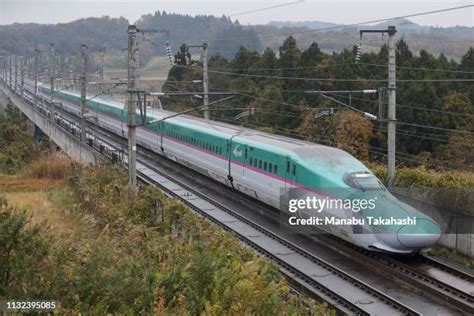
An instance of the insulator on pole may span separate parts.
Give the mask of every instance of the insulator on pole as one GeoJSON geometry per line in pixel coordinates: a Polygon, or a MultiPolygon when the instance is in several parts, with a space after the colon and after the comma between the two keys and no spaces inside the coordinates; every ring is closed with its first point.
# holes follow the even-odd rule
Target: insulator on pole
{"type": "Polygon", "coordinates": [[[362,53],[362,48],[359,44],[356,48],[355,62],[358,63],[360,61],[362,53]]]}

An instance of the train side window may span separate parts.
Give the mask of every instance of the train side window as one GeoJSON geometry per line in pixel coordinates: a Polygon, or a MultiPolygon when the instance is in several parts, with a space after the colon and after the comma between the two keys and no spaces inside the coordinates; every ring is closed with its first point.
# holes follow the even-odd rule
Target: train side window
{"type": "Polygon", "coordinates": [[[293,165],[293,175],[296,175],[296,165],[293,165]]]}
{"type": "Polygon", "coordinates": [[[266,172],[267,168],[267,163],[265,160],[264,164],[264,168],[263,168],[266,172]]]}
{"type": "Polygon", "coordinates": [[[249,165],[253,166],[251,165],[253,165],[253,159],[254,158],[250,157],[249,165]]]}
{"type": "Polygon", "coordinates": [[[259,169],[262,169],[262,160],[259,160],[259,169]]]}
{"type": "Polygon", "coordinates": [[[275,163],[273,172],[276,174],[278,174],[278,164],[277,166],[275,163]]]}
{"type": "Polygon", "coordinates": [[[273,164],[271,163],[269,163],[268,171],[271,173],[272,171],[273,173],[273,164]]]}
{"type": "Polygon", "coordinates": [[[291,172],[290,171],[290,163],[291,162],[287,161],[287,173],[291,172]]]}
{"type": "Polygon", "coordinates": [[[257,165],[258,161],[256,158],[254,161],[254,167],[257,168],[257,165]]]}

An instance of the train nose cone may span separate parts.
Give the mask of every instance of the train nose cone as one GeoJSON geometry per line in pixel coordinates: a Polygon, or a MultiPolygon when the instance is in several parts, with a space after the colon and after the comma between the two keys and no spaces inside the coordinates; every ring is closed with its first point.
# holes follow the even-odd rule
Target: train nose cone
{"type": "Polygon", "coordinates": [[[429,247],[435,244],[441,236],[441,232],[440,227],[429,219],[420,219],[416,226],[404,226],[399,230],[397,234],[397,238],[400,244],[408,248],[412,248],[419,249],[429,247]]]}
{"type": "Polygon", "coordinates": [[[440,237],[440,233],[426,234],[404,234],[398,233],[397,236],[399,243],[408,248],[414,248],[418,249],[429,247],[433,245],[437,242],[440,237]]]}

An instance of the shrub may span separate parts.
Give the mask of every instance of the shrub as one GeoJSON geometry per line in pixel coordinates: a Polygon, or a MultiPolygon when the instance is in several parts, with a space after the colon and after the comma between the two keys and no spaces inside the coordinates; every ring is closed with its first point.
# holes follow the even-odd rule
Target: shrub
{"type": "Polygon", "coordinates": [[[45,298],[48,293],[48,285],[43,278],[43,273],[49,264],[48,254],[50,250],[49,246],[51,239],[39,226],[34,226],[28,225],[28,218],[25,212],[9,207],[5,199],[0,196],[0,298],[13,298],[17,299],[26,298],[45,298]]]}
{"type": "Polygon", "coordinates": [[[71,160],[64,154],[60,152],[48,152],[42,154],[38,159],[33,161],[29,166],[27,171],[27,175],[36,178],[44,178],[56,180],[63,179],[67,178],[72,172],[73,164],[71,160]]]}

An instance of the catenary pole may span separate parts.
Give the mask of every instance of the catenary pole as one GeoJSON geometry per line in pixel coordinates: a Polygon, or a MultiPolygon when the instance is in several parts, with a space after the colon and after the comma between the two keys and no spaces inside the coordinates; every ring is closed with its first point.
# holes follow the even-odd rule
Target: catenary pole
{"type": "Polygon", "coordinates": [[[20,94],[23,99],[24,96],[24,75],[25,59],[26,58],[22,57],[20,59],[20,94]]]}
{"type": "Polygon", "coordinates": [[[207,43],[203,43],[202,47],[203,77],[203,88],[204,96],[203,94],[204,114],[204,118],[209,121],[209,106],[208,108],[209,102],[209,87],[208,66],[208,45],[207,43]]]}
{"type": "Polygon", "coordinates": [[[81,44],[81,48],[80,52],[81,56],[81,79],[80,77],[81,85],[81,100],[80,105],[81,105],[80,109],[81,113],[81,141],[86,143],[86,116],[85,118],[86,112],[86,92],[87,79],[86,75],[87,63],[87,47],[85,44],[81,44]]]}
{"type": "Polygon", "coordinates": [[[388,120],[387,149],[388,147],[387,156],[388,186],[392,187],[394,184],[396,173],[396,65],[395,38],[396,30],[395,26],[388,26],[388,28],[384,30],[378,30],[374,29],[368,30],[360,30],[361,38],[363,33],[388,33],[388,84],[387,88],[388,102],[388,120]]]}
{"type": "Polygon", "coordinates": [[[37,105],[37,101],[38,83],[38,60],[39,50],[35,48],[34,53],[33,69],[34,75],[34,99],[33,101],[36,108],[37,105]]]}
{"type": "Polygon", "coordinates": [[[48,71],[49,69],[50,89],[50,119],[53,119],[54,105],[53,106],[54,98],[54,83],[55,79],[54,68],[54,62],[55,48],[53,43],[51,43],[50,48],[49,64],[48,71]]]}
{"type": "Polygon", "coordinates": [[[396,158],[396,67],[395,38],[396,30],[394,26],[388,26],[388,33],[389,36],[388,41],[389,54],[388,69],[388,118],[388,186],[392,187],[394,184],[396,173],[396,166],[395,162],[396,158]]]}
{"type": "Polygon", "coordinates": [[[128,182],[129,198],[134,198],[137,193],[136,166],[136,117],[137,95],[137,77],[136,73],[137,67],[137,56],[138,50],[136,41],[137,25],[129,25],[128,28],[128,100],[127,104],[128,110],[128,172],[129,180],[128,182]]]}

